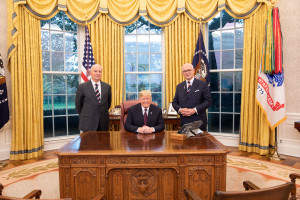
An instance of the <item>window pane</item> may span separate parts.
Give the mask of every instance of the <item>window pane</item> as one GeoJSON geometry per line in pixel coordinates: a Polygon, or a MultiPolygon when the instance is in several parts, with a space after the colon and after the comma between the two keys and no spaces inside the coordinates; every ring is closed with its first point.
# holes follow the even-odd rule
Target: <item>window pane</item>
{"type": "Polygon", "coordinates": [[[243,48],[243,36],[244,32],[243,34],[243,29],[236,29],[235,32],[235,43],[236,47],[234,48],[243,48]]]}
{"type": "Polygon", "coordinates": [[[218,93],[213,93],[211,94],[212,98],[212,106],[208,108],[208,111],[211,112],[220,112],[220,94],[218,93]]]}
{"type": "Polygon", "coordinates": [[[54,115],[66,115],[66,96],[62,95],[64,96],[60,95],[60,96],[55,95],[53,96],[54,106],[54,115]]]}
{"type": "Polygon", "coordinates": [[[208,113],[208,132],[218,132],[220,131],[219,124],[220,120],[219,118],[219,114],[217,113],[218,114],[212,113],[208,113]]]}
{"type": "Polygon", "coordinates": [[[145,34],[149,33],[149,23],[142,15],[137,22],[137,33],[140,34],[145,34]]]}
{"type": "Polygon", "coordinates": [[[243,27],[244,23],[243,19],[236,19],[236,27],[238,28],[239,27],[243,27]]]}
{"type": "Polygon", "coordinates": [[[51,75],[49,74],[43,74],[43,93],[46,94],[52,94],[52,84],[51,75]]]}
{"type": "Polygon", "coordinates": [[[77,74],[68,74],[67,77],[67,93],[70,94],[75,94],[78,87],[79,81],[79,75],[77,74]]]}
{"type": "Polygon", "coordinates": [[[211,69],[221,69],[220,56],[220,51],[212,51],[214,52],[209,52],[209,62],[211,69]]]}
{"type": "Polygon", "coordinates": [[[222,93],[221,96],[221,112],[233,112],[233,94],[231,93],[222,93]]]}
{"type": "Polygon", "coordinates": [[[234,67],[234,51],[232,50],[228,50],[226,51],[222,51],[222,69],[233,69],[234,67]]]}
{"type": "Polygon", "coordinates": [[[221,90],[224,91],[233,91],[233,72],[222,72],[221,75],[221,90]]]}
{"type": "Polygon", "coordinates": [[[77,52],[77,33],[67,33],[69,32],[65,33],[65,51],[68,52],[77,52]]]}
{"type": "Polygon", "coordinates": [[[77,112],[75,106],[75,95],[69,95],[67,96],[68,110],[68,114],[77,114],[77,112]]]}
{"type": "Polygon", "coordinates": [[[149,53],[149,35],[138,35],[137,38],[138,49],[138,53],[149,53]]]}
{"type": "Polygon", "coordinates": [[[225,30],[227,31],[222,31],[222,48],[223,50],[228,49],[234,49],[234,30],[225,30]]]}
{"type": "Polygon", "coordinates": [[[80,133],[78,125],[79,123],[79,116],[69,116],[68,119],[68,125],[69,135],[75,135],[80,133]]]}
{"type": "Polygon", "coordinates": [[[135,74],[127,74],[125,75],[126,89],[126,93],[129,92],[137,92],[137,75],[135,74]]]}
{"type": "Polygon", "coordinates": [[[221,35],[220,31],[212,31],[214,32],[209,32],[209,50],[220,50],[220,33],[221,35]]]}
{"type": "Polygon", "coordinates": [[[136,62],[136,54],[125,54],[125,71],[128,72],[133,72],[137,71],[136,62]]]}
{"type": "Polygon", "coordinates": [[[136,35],[125,35],[125,53],[135,53],[137,52],[136,47],[136,35]]]}
{"type": "Polygon", "coordinates": [[[150,35],[150,52],[153,53],[160,53],[162,52],[161,43],[161,35],[150,35]]]}
{"type": "Polygon", "coordinates": [[[63,136],[67,135],[66,124],[66,117],[54,117],[54,122],[55,132],[55,136],[63,136]]]}
{"type": "Polygon", "coordinates": [[[242,88],[242,72],[235,72],[235,91],[237,91],[241,92],[242,88]]]}
{"type": "Polygon", "coordinates": [[[150,76],[151,92],[161,92],[162,90],[162,74],[151,74],[150,76]]]}
{"type": "Polygon", "coordinates": [[[52,69],[52,71],[64,71],[64,53],[56,52],[51,52],[52,69]]]}
{"type": "Polygon", "coordinates": [[[161,71],[162,71],[161,60],[162,62],[161,54],[150,54],[150,71],[154,72],[161,71]]]}
{"type": "Polygon", "coordinates": [[[208,29],[211,30],[215,30],[220,28],[220,11],[212,20],[208,22],[208,29]]]}
{"type": "Polygon", "coordinates": [[[43,105],[43,115],[46,116],[52,116],[52,96],[44,96],[43,105]]]}
{"type": "Polygon", "coordinates": [[[69,71],[74,72],[78,71],[78,54],[76,53],[65,53],[65,71],[69,71]]]}
{"type": "Polygon", "coordinates": [[[138,71],[149,71],[149,54],[138,54],[138,71]]]}
{"type": "Polygon", "coordinates": [[[44,29],[49,29],[50,27],[50,20],[41,20],[41,28],[44,29]]]}
{"type": "Polygon", "coordinates": [[[65,30],[68,31],[72,31],[77,32],[77,24],[75,22],[71,21],[69,17],[64,13],[65,30]]]}
{"type": "Polygon", "coordinates": [[[66,93],[65,82],[65,75],[58,74],[54,74],[53,77],[53,94],[64,94],[66,93]]]}
{"type": "Polygon", "coordinates": [[[156,34],[161,35],[161,27],[159,27],[155,25],[150,23],[150,34],[156,34]]]}
{"type": "Polygon", "coordinates": [[[143,90],[149,90],[149,86],[150,76],[149,74],[139,74],[138,77],[138,92],[139,92],[143,90]]]}
{"type": "Polygon", "coordinates": [[[63,33],[59,32],[51,32],[51,50],[54,51],[64,51],[64,46],[63,33]]]}
{"type": "Polygon", "coordinates": [[[136,23],[133,23],[133,24],[126,26],[125,27],[125,34],[136,34],[136,23]]]}
{"type": "Polygon", "coordinates": [[[233,133],[233,115],[231,114],[221,114],[221,132],[226,133],[233,133]]]}
{"type": "Polygon", "coordinates": [[[211,85],[211,89],[212,93],[214,91],[220,91],[220,73],[218,72],[211,72],[210,75],[211,85]]]}
{"type": "Polygon", "coordinates": [[[157,103],[160,108],[162,108],[162,94],[160,93],[152,93],[152,101],[157,103]]]}
{"type": "Polygon", "coordinates": [[[235,113],[240,113],[241,101],[241,93],[236,93],[235,96],[235,113]]]}
{"type": "Polygon", "coordinates": [[[137,93],[126,93],[126,100],[134,100],[138,98],[137,95],[137,93]]]}
{"type": "Polygon", "coordinates": [[[54,17],[50,19],[50,29],[53,30],[63,30],[63,12],[61,11],[57,13],[54,17]]]}
{"type": "Polygon", "coordinates": [[[50,52],[44,51],[42,53],[42,61],[43,69],[41,70],[46,71],[50,71],[50,52]]]}
{"type": "Polygon", "coordinates": [[[234,28],[234,18],[228,14],[225,10],[223,10],[221,11],[222,17],[222,25],[223,29],[230,28],[234,28]]]}
{"type": "Polygon", "coordinates": [[[236,66],[234,67],[237,69],[241,69],[243,66],[243,50],[236,50],[235,57],[236,66]]]}
{"type": "Polygon", "coordinates": [[[42,48],[43,52],[45,49],[46,51],[49,50],[50,44],[49,31],[47,30],[48,31],[43,31],[42,29],[41,34],[41,40],[42,48]]]}
{"type": "Polygon", "coordinates": [[[239,134],[240,126],[240,115],[239,114],[235,114],[234,117],[234,132],[235,134],[239,134]]]}
{"type": "Polygon", "coordinates": [[[50,117],[46,118],[44,118],[44,136],[45,138],[49,137],[53,137],[53,126],[52,117],[48,118],[50,117]]]}

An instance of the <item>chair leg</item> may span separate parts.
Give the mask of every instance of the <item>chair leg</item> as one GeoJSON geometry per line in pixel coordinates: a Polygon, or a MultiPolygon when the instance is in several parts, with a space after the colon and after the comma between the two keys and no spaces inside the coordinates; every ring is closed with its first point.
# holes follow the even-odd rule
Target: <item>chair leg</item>
{"type": "Polygon", "coordinates": [[[293,173],[288,176],[290,177],[292,184],[293,182],[293,187],[291,191],[291,196],[290,200],[296,200],[296,179],[299,178],[300,178],[300,174],[294,173],[293,173]]]}

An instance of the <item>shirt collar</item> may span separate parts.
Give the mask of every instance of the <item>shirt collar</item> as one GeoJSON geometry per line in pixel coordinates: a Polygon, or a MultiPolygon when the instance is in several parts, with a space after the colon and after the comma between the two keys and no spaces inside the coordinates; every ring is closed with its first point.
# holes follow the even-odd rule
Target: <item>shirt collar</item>
{"type": "Polygon", "coordinates": [[[187,85],[189,81],[192,86],[194,80],[194,76],[192,79],[188,81],[187,79],[186,81],[186,83],[187,85]]]}
{"type": "Polygon", "coordinates": [[[95,83],[91,78],[91,81],[94,87],[96,85],[94,84],[98,84],[99,87],[100,85],[100,81],[96,83],[96,81],[95,83]]]}

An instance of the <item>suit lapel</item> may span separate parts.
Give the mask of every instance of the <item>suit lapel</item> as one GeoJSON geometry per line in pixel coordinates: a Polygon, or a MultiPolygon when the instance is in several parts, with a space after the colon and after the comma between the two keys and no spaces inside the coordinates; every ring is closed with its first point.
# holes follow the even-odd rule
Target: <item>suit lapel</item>
{"type": "Polygon", "coordinates": [[[92,83],[90,79],[88,82],[88,93],[89,91],[91,98],[92,96],[94,100],[98,103],[98,101],[96,97],[95,91],[92,83]]]}
{"type": "Polygon", "coordinates": [[[149,110],[147,118],[147,125],[148,127],[150,123],[153,119],[153,106],[154,105],[150,104],[149,110]]]}
{"type": "Polygon", "coordinates": [[[137,104],[138,106],[136,111],[138,112],[136,113],[138,117],[139,114],[140,116],[138,118],[140,124],[144,124],[144,116],[143,111],[141,105],[141,103],[137,104]]]}

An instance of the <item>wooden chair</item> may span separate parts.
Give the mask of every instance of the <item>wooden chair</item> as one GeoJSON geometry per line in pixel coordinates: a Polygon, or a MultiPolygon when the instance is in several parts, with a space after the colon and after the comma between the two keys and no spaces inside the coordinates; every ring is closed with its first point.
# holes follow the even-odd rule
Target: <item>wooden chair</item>
{"type": "MultiPolygon", "coordinates": [[[[140,100],[130,100],[122,102],[120,106],[121,106],[121,114],[120,119],[121,131],[124,131],[125,130],[124,126],[127,118],[128,113],[128,109],[132,106],[137,104],[140,103],[140,100]]],[[[158,104],[154,102],[152,102],[150,103],[157,106],[158,104]]]]}
{"type": "MultiPolygon", "coordinates": [[[[262,189],[259,188],[255,185],[249,181],[244,181],[243,184],[246,191],[236,192],[229,192],[217,191],[214,193],[213,200],[266,200],[268,199],[273,200],[288,200],[291,192],[294,185],[292,182],[285,183],[281,185],[262,189]]],[[[184,189],[184,192],[188,200],[201,200],[201,198],[191,190],[189,189],[184,189]]]]}
{"type": "Polygon", "coordinates": [[[293,173],[289,175],[290,178],[292,183],[294,183],[291,193],[291,197],[290,200],[295,200],[297,199],[296,194],[296,179],[300,179],[300,174],[296,173],[293,173]]]}
{"type": "Polygon", "coordinates": [[[2,196],[2,192],[3,192],[4,187],[0,182],[0,200],[5,200],[20,199],[40,199],[41,194],[41,190],[34,190],[22,198],[16,198],[12,197],[2,196]]]}

